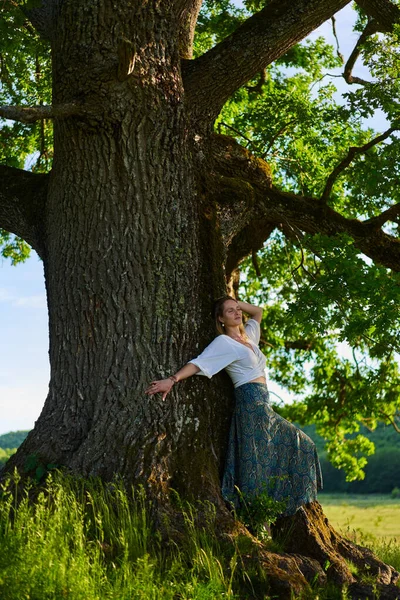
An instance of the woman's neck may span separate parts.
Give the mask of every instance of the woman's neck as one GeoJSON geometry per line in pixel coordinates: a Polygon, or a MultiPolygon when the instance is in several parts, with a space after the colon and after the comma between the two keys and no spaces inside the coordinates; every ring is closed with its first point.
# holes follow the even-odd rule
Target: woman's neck
{"type": "Polygon", "coordinates": [[[242,337],[241,334],[239,326],[234,326],[232,327],[225,327],[225,334],[234,339],[242,337]]]}

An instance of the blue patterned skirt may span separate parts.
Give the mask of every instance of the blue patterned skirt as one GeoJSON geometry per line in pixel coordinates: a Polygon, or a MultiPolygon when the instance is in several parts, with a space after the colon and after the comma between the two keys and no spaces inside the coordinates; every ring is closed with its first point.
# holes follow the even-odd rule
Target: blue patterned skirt
{"type": "Polygon", "coordinates": [[[231,425],[225,469],[222,484],[222,494],[225,500],[232,503],[237,507],[239,503],[239,497],[236,488],[246,497],[267,491],[275,500],[286,502],[286,508],[282,515],[293,515],[299,507],[316,499],[317,490],[322,489],[322,477],[319,461],[314,443],[304,432],[273,411],[269,403],[269,393],[266,385],[262,383],[247,383],[234,390],[236,403],[231,425]]]}

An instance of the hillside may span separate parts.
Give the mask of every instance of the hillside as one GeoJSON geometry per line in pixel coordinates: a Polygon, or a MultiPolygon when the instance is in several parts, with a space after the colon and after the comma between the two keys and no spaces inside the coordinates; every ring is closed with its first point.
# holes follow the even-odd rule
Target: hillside
{"type": "Polygon", "coordinates": [[[24,440],[29,432],[28,430],[22,430],[18,431],[12,432],[0,435],[0,448],[5,449],[18,448],[24,440]]]}

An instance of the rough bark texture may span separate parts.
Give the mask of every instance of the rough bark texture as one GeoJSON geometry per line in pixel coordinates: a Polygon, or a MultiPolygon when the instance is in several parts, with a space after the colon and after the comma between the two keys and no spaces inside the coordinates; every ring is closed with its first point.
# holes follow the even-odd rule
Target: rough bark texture
{"type": "Polygon", "coordinates": [[[55,158],[51,174],[45,214],[45,274],[49,309],[51,378],[48,398],[39,420],[14,462],[23,467],[24,457],[35,453],[43,463],[56,462],[86,475],[99,475],[109,480],[118,472],[130,481],[143,481],[158,495],[171,486],[195,496],[199,489],[214,499],[218,498],[219,464],[228,422],[228,395],[222,386],[217,396],[200,378],[182,384],[163,402],[160,397],[149,398],[143,394],[150,380],[173,373],[206,343],[212,335],[209,314],[212,298],[224,291],[223,273],[211,266],[204,248],[209,223],[202,217],[196,191],[180,73],[179,47],[176,41],[179,21],[166,14],[161,20],[156,6],[120,7],[118,11],[99,2],[77,4],[65,2],[57,20],[53,44],[54,103],[63,104],[83,97],[97,118],[65,118],[55,120],[55,158]],[[209,322],[209,330],[199,326],[209,322]]]}
{"type": "MultiPolygon", "coordinates": [[[[380,230],[381,222],[364,223],[348,220],[317,200],[285,194],[273,187],[268,165],[225,136],[210,135],[213,120],[226,98],[237,88],[348,2],[344,1],[274,0],[216,49],[182,68],[181,56],[190,56],[194,25],[199,7],[197,0],[110,2],[106,0],[47,0],[31,13],[34,24],[52,40],[54,106],[84,106],[80,113],[54,113],[54,165],[50,176],[38,176],[1,168],[0,225],[24,237],[43,257],[49,308],[51,381],[45,406],[33,430],[7,467],[24,469],[27,457],[34,455],[43,466],[56,463],[84,475],[98,475],[109,481],[118,472],[127,482],[142,483],[164,503],[171,486],[187,497],[209,499],[218,506],[225,531],[234,525],[221,500],[219,483],[232,405],[231,385],[223,374],[211,382],[199,377],[178,384],[163,403],[160,397],[147,398],[143,392],[151,380],[170,375],[200,351],[214,335],[209,312],[214,298],[226,292],[226,281],[244,256],[257,250],[275,227],[289,226],[306,232],[351,233],[360,249],[384,265],[400,269],[400,244],[380,230]]],[[[268,586],[283,598],[302,590],[316,575],[321,582],[331,575],[341,583],[354,584],[340,556],[369,561],[388,590],[397,576],[392,570],[345,541],[327,527],[319,508],[302,511],[294,518],[290,554],[270,554],[257,545],[257,558],[268,576],[268,586]],[[322,567],[327,555],[333,566],[326,575],[322,567]]]]}

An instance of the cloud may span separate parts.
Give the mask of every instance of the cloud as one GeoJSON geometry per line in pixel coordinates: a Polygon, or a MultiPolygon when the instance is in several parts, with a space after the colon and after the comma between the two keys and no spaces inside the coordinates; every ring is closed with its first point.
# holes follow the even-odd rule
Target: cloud
{"type": "Polygon", "coordinates": [[[34,308],[47,308],[46,297],[43,293],[40,295],[36,295],[18,298],[14,300],[13,304],[16,306],[20,306],[34,308]]]}
{"type": "Polygon", "coordinates": [[[0,288],[0,302],[5,302],[10,304],[16,307],[24,307],[38,309],[45,309],[47,305],[46,300],[46,295],[42,294],[27,296],[18,296],[14,294],[10,293],[10,291],[5,288],[0,288]]]}

